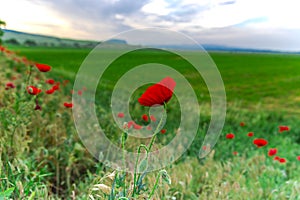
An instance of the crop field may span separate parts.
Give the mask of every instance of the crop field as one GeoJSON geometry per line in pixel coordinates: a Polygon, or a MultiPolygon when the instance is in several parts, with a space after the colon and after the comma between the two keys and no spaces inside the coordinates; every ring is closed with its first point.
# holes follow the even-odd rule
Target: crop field
{"type": "MultiPolygon", "coordinates": [[[[172,54],[166,60],[164,55],[154,51],[139,52],[128,57],[121,65],[115,64],[105,73],[98,87],[96,97],[96,111],[99,119],[109,133],[108,137],[118,145],[123,134],[116,127],[109,107],[110,93],[114,84],[123,73],[129,70],[132,65],[140,63],[149,58],[156,62],[165,64],[177,70],[191,82],[201,108],[201,116],[197,135],[192,144],[179,159],[164,169],[167,171],[153,171],[137,177],[140,182],[135,180],[135,174],[118,171],[104,165],[91,155],[81,141],[74,125],[72,111],[72,95],[81,96],[85,89],[73,91],[73,84],[79,68],[91,49],[28,47],[9,46],[10,53],[3,49],[0,53],[1,96],[0,101],[0,135],[0,199],[164,199],[177,200],[197,199],[300,199],[300,73],[300,54],[272,54],[217,52],[209,52],[222,77],[226,91],[227,105],[226,120],[217,144],[208,156],[200,159],[198,154],[210,121],[210,95],[201,76],[188,67],[188,63],[178,61],[172,54]],[[51,71],[43,72],[29,61],[51,65],[51,71]],[[27,86],[37,86],[42,92],[35,91],[27,86]],[[101,87],[101,83],[105,83],[105,87],[101,87]],[[50,83],[51,78],[54,82],[50,83]]],[[[156,148],[168,144],[177,133],[180,113],[176,112],[178,105],[177,99],[173,97],[168,103],[168,118],[163,131],[158,133],[154,146],[156,148]]],[[[143,115],[150,110],[140,105],[137,100],[147,87],[141,87],[133,96],[130,103],[133,118],[138,124],[147,125],[148,117],[143,115]]],[[[137,147],[129,145],[125,148],[135,151],[137,147]]],[[[123,116],[117,115],[118,120],[122,120],[123,116]]]]}
{"type": "MultiPolygon", "coordinates": [[[[298,86],[300,82],[300,56],[291,54],[266,54],[244,53],[226,53],[211,52],[210,55],[217,66],[222,76],[226,89],[227,102],[235,104],[241,104],[242,108],[250,110],[256,107],[263,110],[276,111],[280,112],[287,111],[290,113],[299,112],[300,94],[300,89],[298,86]]],[[[15,51],[30,58],[28,59],[36,60],[42,63],[47,63],[53,67],[54,74],[58,74],[73,80],[80,66],[91,49],[76,49],[40,48],[14,48],[15,51]]],[[[170,60],[169,66],[176,65],[176,61],[170,60]]],[[[128,63],[133,62],[128,59],[128,63]]],[[[114,74],[118,71],[111,72],[114,74]]],[[[190,70],[185,73],[189,74],[190,70]]]]}

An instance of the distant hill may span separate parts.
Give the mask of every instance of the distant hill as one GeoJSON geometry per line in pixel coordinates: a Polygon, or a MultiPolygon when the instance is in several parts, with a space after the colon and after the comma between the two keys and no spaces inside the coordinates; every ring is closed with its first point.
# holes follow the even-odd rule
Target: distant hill
{"type": "MultiPolygon", "coordinates": [[[[60,47],[85,48],[94,48],[97,44],[101,43],[100,41],[86,40],[78,40],[55,37],[37,34],[32,34],[13,30],[3,29],[4,33],[3,40],[5,44],[12,44],[26,46],[37,46],[60,47]]],[[[202,47],[207,51],[216,51],[239,52],[246,52],[269,53],[300,53],[300,52],[291,52],[263,49],[245,48],[222,45],[208,44],[203,44],[202,47]]],[[[161,48],[171,49],[186,50],[202,50],[201,47],[186,45],[156,45],[152,47],[161,48]]],[[[130,44],[127,43],[127,41],[120,39],[112,39],[105,42],[106,44],[110,44],[114,46],[117,45],[123,48],[130,44]]]]}
{"type": "Polygon", "coordinates": [[[68,39],[42,35],[37,34],[33,34],[22,32],[12,30],[4,29],[3,28],[4,33],[3,38],[4,43],[9,43],[17,45],[34,46],[39,46],[60,47],[72,47],[76,48],[80,47],[84,48],[86,47],[91,48],[99,44],[99,41],[78,40],[68,39]]]}
{"type": "Polygon", "coordinates": [[[157,45],[154,47],[159,48],[171,49],[184,50],[203,50],[203,48],[207,51],[215,51],[234,52],[240,52],[259,53],[285,53],[300,54],[300,52],[292,51],[283,51],[266,49],[262,49],[246,48],[230,46],[222,45],[207,44],[203,44],[201,48],[201,46],[189,45],[157,45]]]}

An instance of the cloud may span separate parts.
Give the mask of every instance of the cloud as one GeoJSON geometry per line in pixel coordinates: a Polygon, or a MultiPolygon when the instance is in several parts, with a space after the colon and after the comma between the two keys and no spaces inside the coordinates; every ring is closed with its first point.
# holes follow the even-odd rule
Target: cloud
{"type": "Polygon", "coordinates": [[[127,0],[113,1],[105,0],[101,1],[95,0],[71,0],[73,1],[65,0],[35,0],[36,3],[47,5],[49,9],[55,11],[57,16],[60,16],[60,18],[65,19],[70,22],[70,28],[74,30],[74,34],[81,31],[86,32],[87,37],[98,35],[97,39],[109,36],[121,31],[127,30],[131,28],[130,24],[125,24],[122,16],[135,17],[139,11],[148,1],[135,1],[127,0]]]}
{"type": "Polygon", "coordinates": [[[13,0],[3,0],[6,1],[0,9],[1,14],[9,16],[13,22],[7,21],[9,26],[12,22],[12,26],[20,27],[21,30],[54,35],[62,37],[102,40],[108,38],[120,32],[135,28],[150,27],[160,27],[182,32],[187,34],[204,43],[229,44],[233,44],[237,46],[255,46],[263,48],[288,48],[289,44],[294,49],[296,43],[299,47],[299,37],[295,36],[300,34],[300,24],[298,21],[300,14],[298,11],[300,4],[299,0],[200,0],[147,0],[143,1],[127,0],[25,0],[21,1],[13,0]],[[18,9],[14,6],[17,2],[20,7],[26,7],[26,9],[18,9]]]}

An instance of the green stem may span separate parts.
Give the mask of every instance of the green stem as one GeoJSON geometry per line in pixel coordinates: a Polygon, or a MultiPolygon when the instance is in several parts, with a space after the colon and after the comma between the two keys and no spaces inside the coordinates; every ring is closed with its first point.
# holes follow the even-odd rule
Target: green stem
{"type": "Polygon", "coordinates": [[[28,87],[32,73],[32,67],[30,64],[29,69],[29,73],[27,77],[26,84],[28,87]]]}
{"type": "MultiPolygon", "coordinates": [[[[123,161],[123,165],[125,168],[124,173],[126,173],[126,167],[125,152],[125,140],[126,142],[125,138],[125,134],[127,133],[123,132],[121,137],[122,149],[123,152],[122,157],[123,161]]],[[[124,178],[123,193],[125,196],[126,188],[126,178],[124,178]]]]}
{"type": "MultiPolygon", "coordinates": [[[[134,197],[136,190],[137,174],[136,172],[139,158],[140,154],[140,151],[142,147],[146,150],[147,154],[147,157],[153,145],[157,135],[159,131],[159,129],[163,122],[165,117],[165,112],[163,112],[162,116],[155,130],[150,142],[149,147],[145,146],[146,145],[141,144],[138,149],[138,153],[135,165],[134,172],[134,184],[132,197],[134,197]]],[[[164,110],[166,110],[166,103],[164,103],[164,110]]]]}
{"type": "Polygon", "coordinates": [[[14,137],[16,130],[18,126],[19,125],[15,125],[13,131],[12,132],[10,144],[12,148],[14,144],[14,137]]]}
{"type": "Polygon", "coordinates": [[[137,167],[140,154],[141,150],[141,148],[144,148],[146,151],[148,155],[148,151],[149,151],[146,145],[141,144],[138,148],[138,152],[136,153],[138,153],[137,158],[135,163],[134,172],[134,184],[132,197],[134,197],[136,190],[136,184],[137,180],[136,179],[137,174],[136,170],[137,172],[137,167]]]}
{"type": "Polygon", "coordinates": [[[152,197],[154,193],[157,188],[159,179],[161,175],[161,173],[159,173],[156,178],[156,181],[154,186],[150,194],[149,199],[151,199],[151,197],[152,197]]]}
{"type": "MultiPolygon", "coordinates": [[[[161,118],[159,122],[157,127],[156,128],[154,132],[154,134],[151,139],[148,149],[150,150],[148,151],[151,151],[153,144],[159,131],[159,129],[161,125],[162,124],[165,117],[165,113],[163,113],[161,118]]],[[[164,104],[164,108],[166,111],[166,104],[164,104]]]]}

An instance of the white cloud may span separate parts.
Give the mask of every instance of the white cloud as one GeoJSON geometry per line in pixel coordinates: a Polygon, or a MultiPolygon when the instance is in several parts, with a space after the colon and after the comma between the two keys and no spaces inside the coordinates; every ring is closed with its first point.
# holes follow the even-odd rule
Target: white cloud
{"type": "Polygon", "coordinates": [[[166,1],[162,0],[152,0],[151,2],[147,4],[142,7],[141,11],[150,14],[154,14],[159,16],[163,15],[167,15],[173,10],[169,8],[169,4],[166,1]]]}

